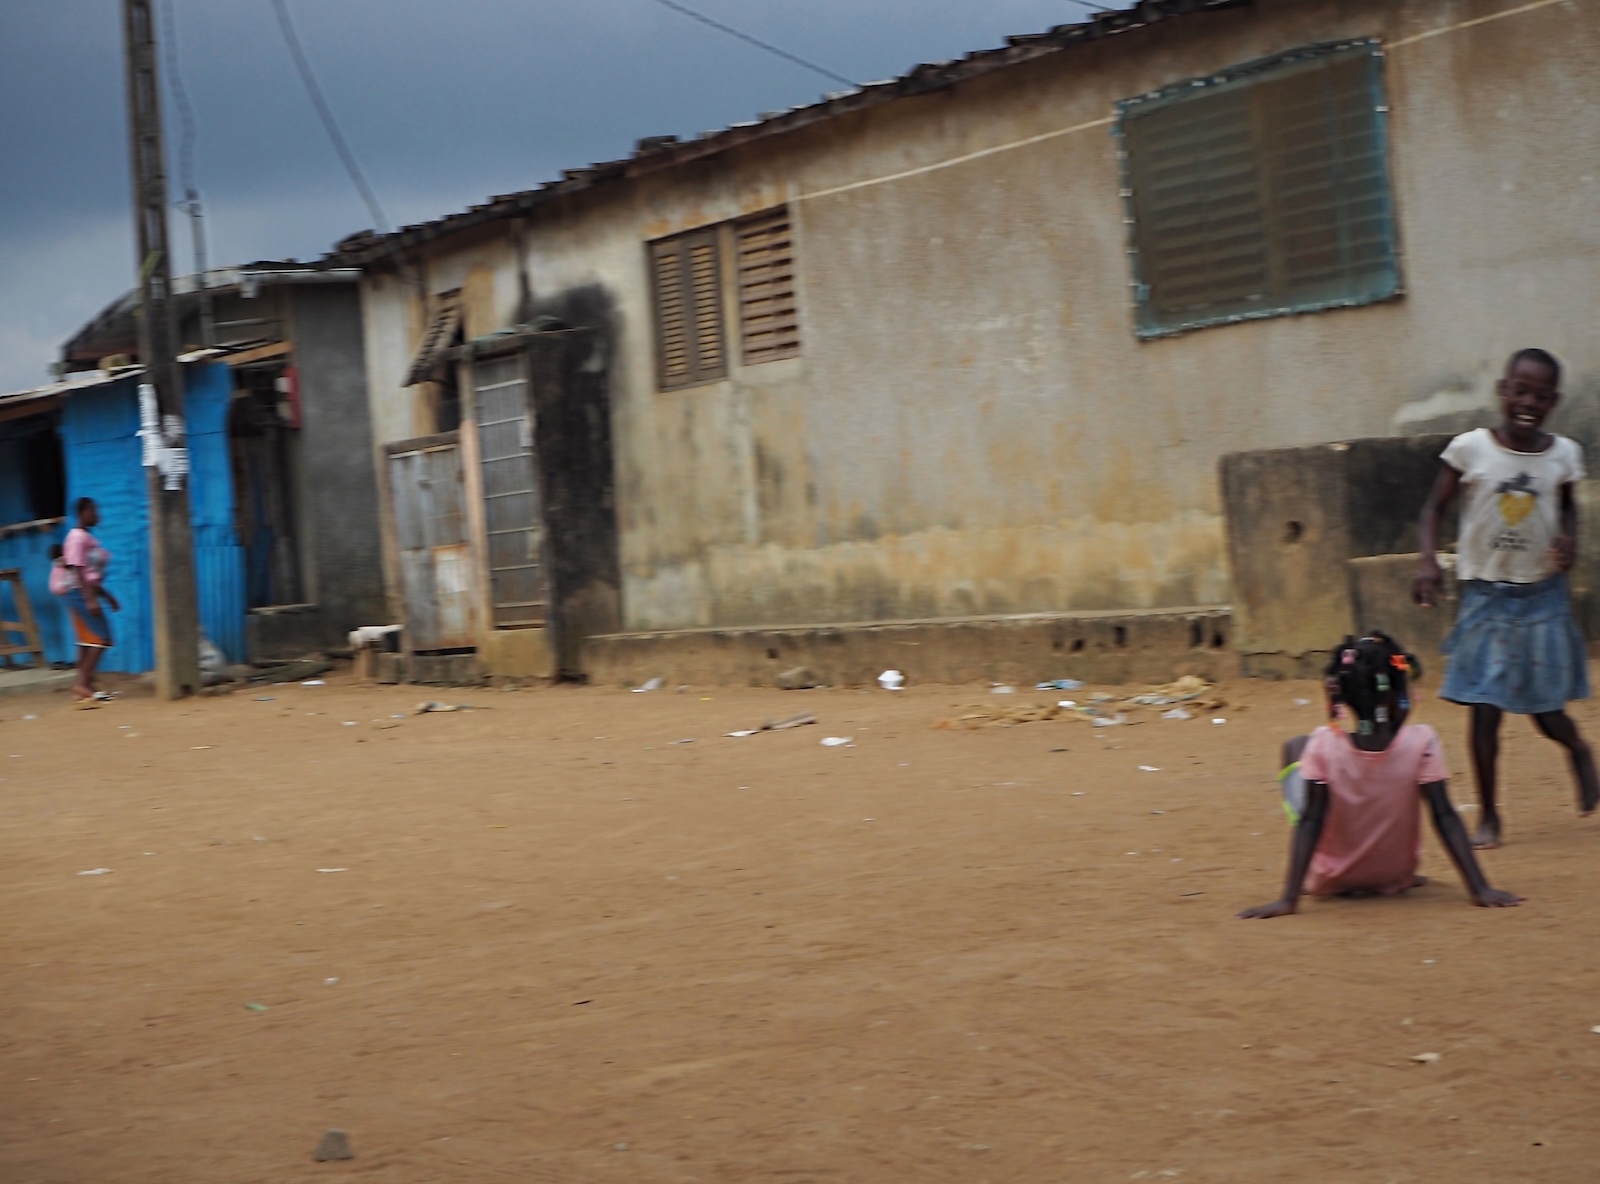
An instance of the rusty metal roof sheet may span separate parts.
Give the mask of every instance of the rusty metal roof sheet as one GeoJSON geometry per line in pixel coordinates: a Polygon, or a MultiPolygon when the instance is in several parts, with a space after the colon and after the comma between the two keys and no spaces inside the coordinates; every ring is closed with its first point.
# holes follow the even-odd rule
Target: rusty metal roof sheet
{"type": "Polygon", "coordinates": [[[386,236],[367,229],[343,238],[322,261],[327,266],[359,266],[392,260],[394,250],[417,245],[475,225],[519,215],[558,197],[585,191],[610,181],[652,173],[717,154],[742,145],[898,99],[945,89],[965,80],[1169,19],[1253,5],[1254,0],[1140,0],[1128,9],[1098,12],[1090,21],[1056,26],[1041,33],[1008,37],[1005,47],[971,53],[958,60],[920,64],[898,78],[865,83],[852,90],[826,93],[820,102],[775,112],[686,139],[671,135],[640,138],[631,157],[564,170],[562,177],[531,189],[492,197],[461,212],[434,220],[405,226],[386,236]]]}

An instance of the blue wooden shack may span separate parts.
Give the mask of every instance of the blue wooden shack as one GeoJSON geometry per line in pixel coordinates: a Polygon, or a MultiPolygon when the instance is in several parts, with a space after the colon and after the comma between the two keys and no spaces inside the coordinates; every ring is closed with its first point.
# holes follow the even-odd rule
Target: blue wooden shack
{"type": "MultiPolygon", "coordinates": [[[[95,533],[113,557],[106,580],[121,601],[122,611],[112,619],[117,643],[101,664],[108,671],[143,672],[154,668],[146,473],[142,465],[138,391],[141,369],[74,374],[65,382],[0,396],[0,569],[21,568],[48,661],[72,662],[76,645],[65,613],[48,590],[51,546],[60,542],[73,524],[72,505],[86,495],[99,503],[102,521],[95,533]]],[[[185,365],[185,403],[191,471],[189,488],[202,630],[232,662],[246,661],[246,606],[243,551],[237,532],[228,433],[233,384],[229,366],[200,358],[185,365]]],[[[0,590],[0,619],[16,619],[7,591],[0,590]]]]}

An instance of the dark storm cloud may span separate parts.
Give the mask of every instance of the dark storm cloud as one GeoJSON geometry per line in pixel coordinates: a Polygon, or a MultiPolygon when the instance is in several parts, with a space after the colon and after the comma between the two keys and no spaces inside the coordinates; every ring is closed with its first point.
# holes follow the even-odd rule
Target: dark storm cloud
{"type": "MultiPolygon", "coordinates": [[[[572,167],[625,155],[642,135],[694,133],[815,99],[836,84],[643,0],[289,0],[304,43],[339,119],[394,223],[434,218],[494,194],[527,188],[572,167]]],[[[40,381],[58,343],[132,281],[132,254],[124,125],[120,6],[117,0],[0,0],[5,15],[0,43],[0,260],[0,391],[40,381]]],[[[316,255],[372,220],[342,171],[293,69],[268,0],[156,0],[171,7],[181,72],[196,118],[195,172],[206,201],[213,263],[316,255]]],[[[1085,7],[1061,0],[690,0],[699,10],[859,81],[893,76],[916,64],[1000,44],[1005,35],[1083,18],[1085,7]]],[[[186,225],[173,218],[180,267],[188,264],[186,225]]],[[[181,124],[169,98],[165,122],[175,152],[181,124]]]]}

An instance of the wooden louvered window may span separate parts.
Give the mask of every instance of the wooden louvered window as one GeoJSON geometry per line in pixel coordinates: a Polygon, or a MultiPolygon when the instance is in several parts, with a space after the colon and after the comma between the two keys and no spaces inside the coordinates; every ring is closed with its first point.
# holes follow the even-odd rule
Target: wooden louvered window
{"type": "Polygon", "coordinates": [[[655,298],[659,387],[668,390],[712,381],[727,376],[727,360],[719,246],[714,226],[650,244],[650,257],[655,298]]]}
{"type": "Polygon", "coordinates": [[[739,320],[743,364],[751,365],[799,355],[800,347],[790,216],[786,206],[738,222],[735,226],[739,320]]]}
{"type": "Polygon", "coordinates": [[[1367,303],[1396,295],[1401,287],[1387,165],[1381,56],[1374,42],[1315,47],[1120,104],[1126,191],[1131,209],[1138,334],[1156,337],[1215,323],[1367,303]]]}

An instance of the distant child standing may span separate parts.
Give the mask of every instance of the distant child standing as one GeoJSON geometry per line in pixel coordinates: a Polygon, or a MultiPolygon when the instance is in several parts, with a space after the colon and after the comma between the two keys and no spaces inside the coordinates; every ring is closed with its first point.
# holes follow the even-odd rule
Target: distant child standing
{"type": "Polygon", "coordinates": [[[1579,814],[1587,816],[1600,804],[1600,787],[1592,752],[1565,709],[1568,702],[1589,697],[1585,644],[1572,613],[1567,575],[1576,559],[1578,520],[1574,484],[1585,476],[1582,450],[1574,441],[1544,431],[1542,425],[1559,401],[1560,363],[1544,349],[1522,349],[1513,355],[1496,387],[1502,414],[1501,424],[1457,435],[1441,455],[1442,466],[1420,520],[1420,560],[1413,598],[1425,608],[1438,604],[1442,576],[1436,553],[1441,514],[1459,492],[1463,498],[1457,556],[1460,603],[1457,622],[1441,648],[1451,657],[1440,697],[1471,707],[1470,744],[1482,812],[1474,843],[1481,848],[1498,847],[1503,835],[1496,783],[1500,725],[1504,712],[1531,715],[1538,730],[1566,748],[1576,785],[1579,814]]]}
{"type": "Polygon", "coordinates": [[[1385,634],[1375,633],[1359,640],[1347,637],[1336,649],[1325,678],[1330,716],[1336,720],[1342,711],[1353,717],[1354,733],[1329,725],[1285,743],[1285,798],[1296,820],[1283,895],[1276,901],[1240,912],[1242,919],[1266,919],[1293,914],[1304,891],[1318,896],[1395,895],[1419,886],[1421,803],[1426,800],[1436,829],[1475,904],[1488,908],[1518,905],[1520,897],[1492,887],[1481,869],[1447,792],[1447,773],[1437,735],[1430,726],[1405,724],[1410,705],[1409,682],[1416,660],[1385,634]]]}
{"type": "Polygon", "coordinates": [[[79,498],[76,507],[78,525],[66,535],[60,560],[51,573],[51,590],[62,598],[73,621],[78,646],[77,677],[72,693],[78,701],[92,703],[105,697],[96,688],[95,675],[102,653],[113,645],[112,633],[103,605],[108,605],[115,611],[120,611],[120,605],[105,583],[105,572],[110,560],[109,554],[91,532],[100,522],[97,505],[92,498],[79,498]]]}

